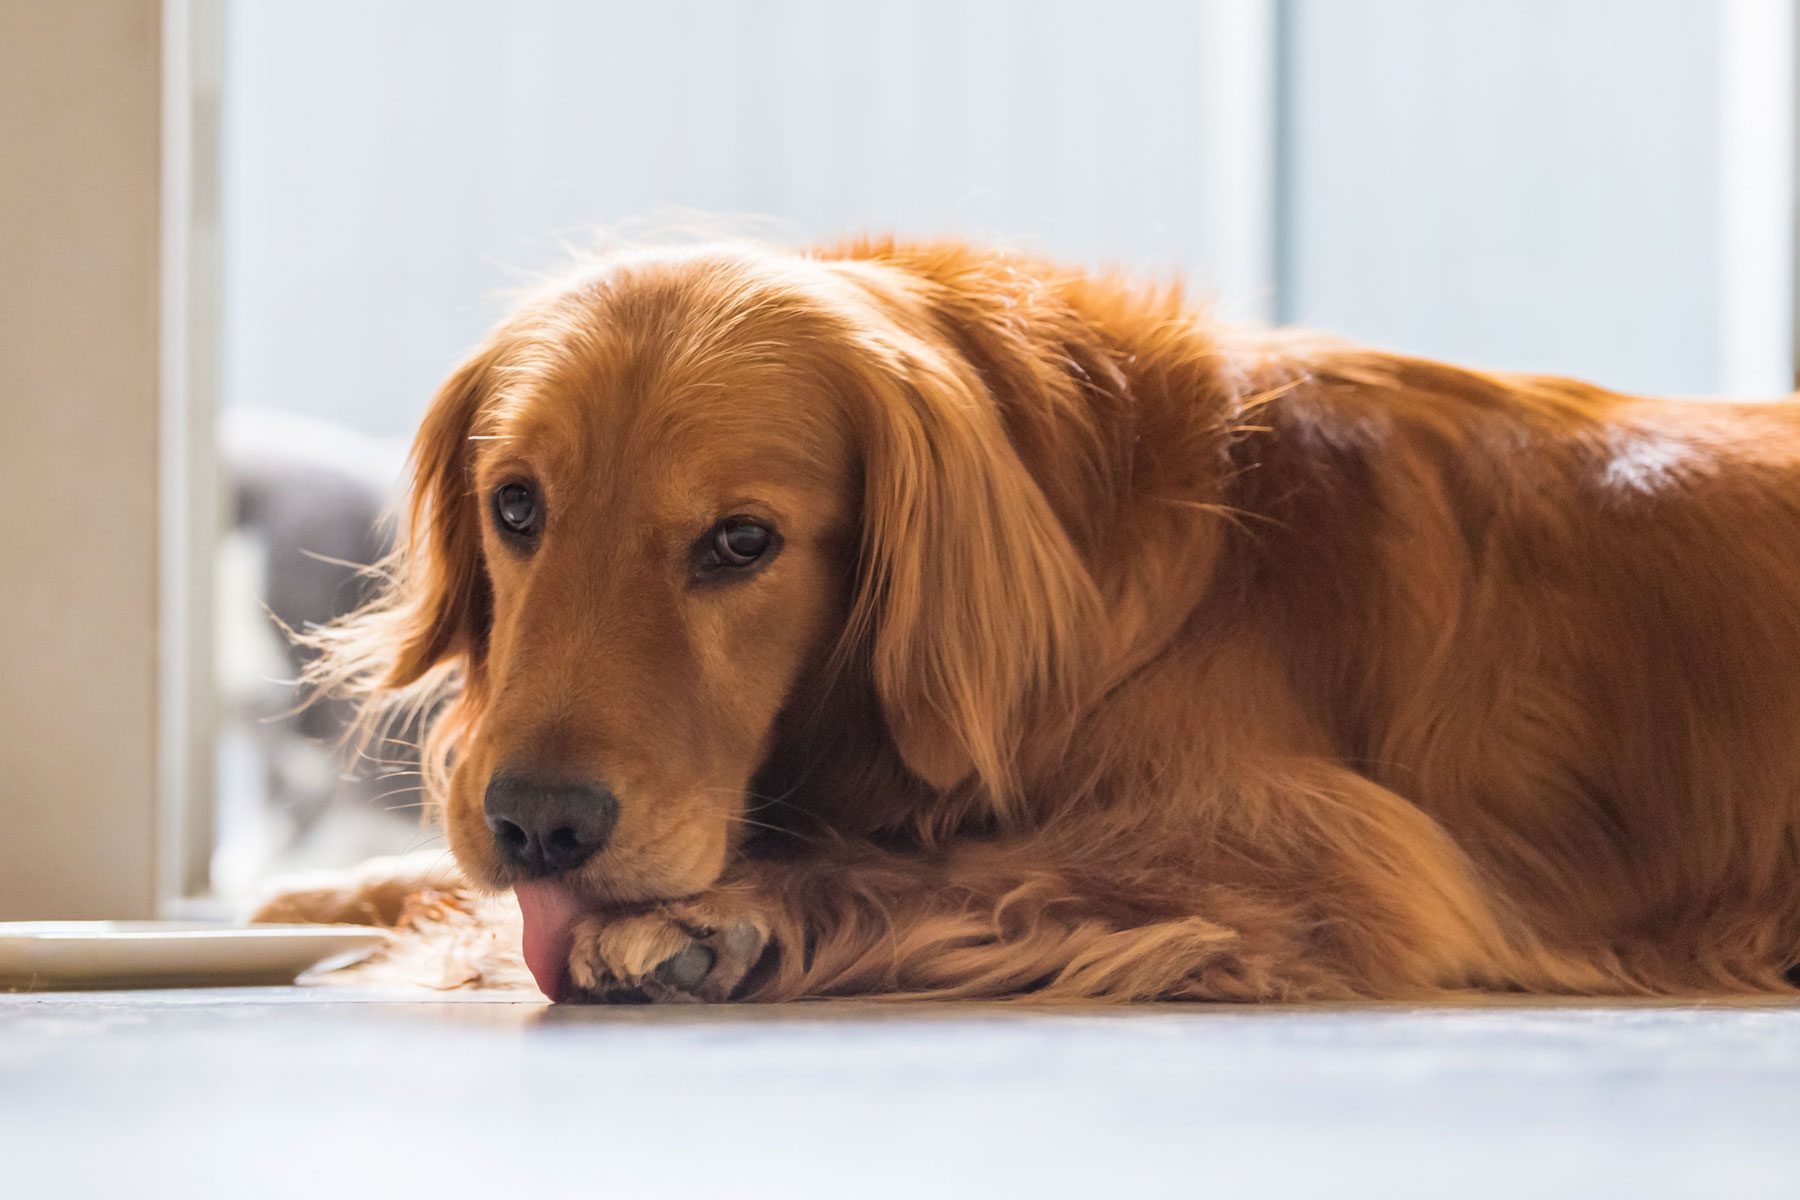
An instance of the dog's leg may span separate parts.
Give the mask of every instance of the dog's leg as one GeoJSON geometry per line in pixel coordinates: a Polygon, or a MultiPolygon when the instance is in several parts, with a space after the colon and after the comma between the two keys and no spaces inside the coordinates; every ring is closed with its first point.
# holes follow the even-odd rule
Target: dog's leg
{"type": "Polygon", "coordinates": [[[1001,840],[959,843],[941,854],[907,854],[854,845],[796,862],[744,862],[708,894],[631,914],[597,914],[577,925],[570,979],[587,996],[663,999],[774,999],[845,994],[914,994],[948,998],[1026,995],[1121,1000],[1172,998],[1251,1000],[1417,995],[1473,986],[1601,988],[1603,981],[1546,955],[1496,916],[1466,859],[1437,825],[1406,801],[1349,771],[1311,760],[1249,773],[1219,793],[1195,827],[1111,826],[1100,813],[1074,826],[1001,840]]]}
{"type": "Polygon", "coordinates": [[[398,856],[373,858],[349,870],[329,870],[284,876],[274,880],[250,920],[259,923],[356,924],[395,926],[413,898],[427,892],[459,892],[469,886],[447,852],[438,848],[398,856]]]}

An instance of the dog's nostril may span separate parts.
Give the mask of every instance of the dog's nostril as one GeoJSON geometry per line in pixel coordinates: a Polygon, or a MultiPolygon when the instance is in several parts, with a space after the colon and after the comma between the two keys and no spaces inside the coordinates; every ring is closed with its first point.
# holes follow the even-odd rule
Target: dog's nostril
{"type": "Polygon", "coordinates": [[[551,873],[574,869],[587,860],[598,847],[598,843],[590,843],[571,827],[562,826],[552,829],[543,839],[543,861],[551,873]]]}
{"type": "Polygon", "coordinates": [[[539,877],[574,870],[605,846],[617,821],[618,802],[609,789],[597,785],[535,780],[502,774],[490,782],[485,799],[486,819],[497,853],[510,866],[527,877],[539,877]]]}

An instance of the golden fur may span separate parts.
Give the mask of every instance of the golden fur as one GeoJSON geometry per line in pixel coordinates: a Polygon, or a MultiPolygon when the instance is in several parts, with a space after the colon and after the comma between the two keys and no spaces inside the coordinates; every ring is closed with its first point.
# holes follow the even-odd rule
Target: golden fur
{"type": "Polygon", "coordinates": [[[1421,996],[1468,988],[1589,993],[1779,990],[1800,957],[1800,406],[1640,400],[1562,379],[1478,372],[1310,337],[1218,327],[1168,293],[967,245],[870,241],[800,255],[744,245],[613,254],[527,302],[450,378],[419,431],[409,539],[374,605],[317,634],[316,684],[359,697],[373,717],[409,705],[433,709],[430,786],[462,869],[481,888],[509,886],[481,816],[487,779],[518,764],[607,780],[622,806],[612,843],[570,880],[594,913],[576,927],[570,973],[588,996],[774,999],[851,993],[1257,1000],[1421,996]],[[710,590],[686,582],[679,551],[720,515],[747,510],[774,520],[786,546],[755,578],[710,590]],[[519,471],[541,481],[550,514],[541,549],[525,558],[498,543],[483,497],[519,471]],[[713,968],[699,981],[658,970],[698,943],[713,968]]]}

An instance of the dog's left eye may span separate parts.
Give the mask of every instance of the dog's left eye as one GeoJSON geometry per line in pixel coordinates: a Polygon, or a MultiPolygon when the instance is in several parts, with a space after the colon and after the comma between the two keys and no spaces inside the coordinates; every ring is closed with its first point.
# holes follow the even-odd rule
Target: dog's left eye
{"type": "Polygon", "coordinates": [[[718,575],[726,572],[746,570],[771,557],[778,548],[779,539],[770,527],[751,517],[734,516],[718,522],[697,546],[697,565],[703,575],[718,575]]]}
{"type": "Polygon", "coordinates": [[[493,494],[494,511],[500,525],[505,532],[521,537],[534,537],[539,531],[541,523],[541,508],[534,489],[524,483],[512,482],[497,488],[493,494]]]}

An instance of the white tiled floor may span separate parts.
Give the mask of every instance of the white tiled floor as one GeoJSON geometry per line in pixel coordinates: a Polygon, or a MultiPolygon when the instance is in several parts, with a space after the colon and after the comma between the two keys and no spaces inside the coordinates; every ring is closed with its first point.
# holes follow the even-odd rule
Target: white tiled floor
{"type": "Polygon", "coordinates": [[[1115,1010],[829,1004],[782,1007],[549,1009],[540,1004],[287,989],[0,996],[0,1195],[220,1195],[861,1197],[1093,1195],[1407,1197],[1800,1197],[1800,1005],[1699,1007],[1508,1004],[1442,1008],[1281,1009],[1170,1007],[1115,1010]]]}

